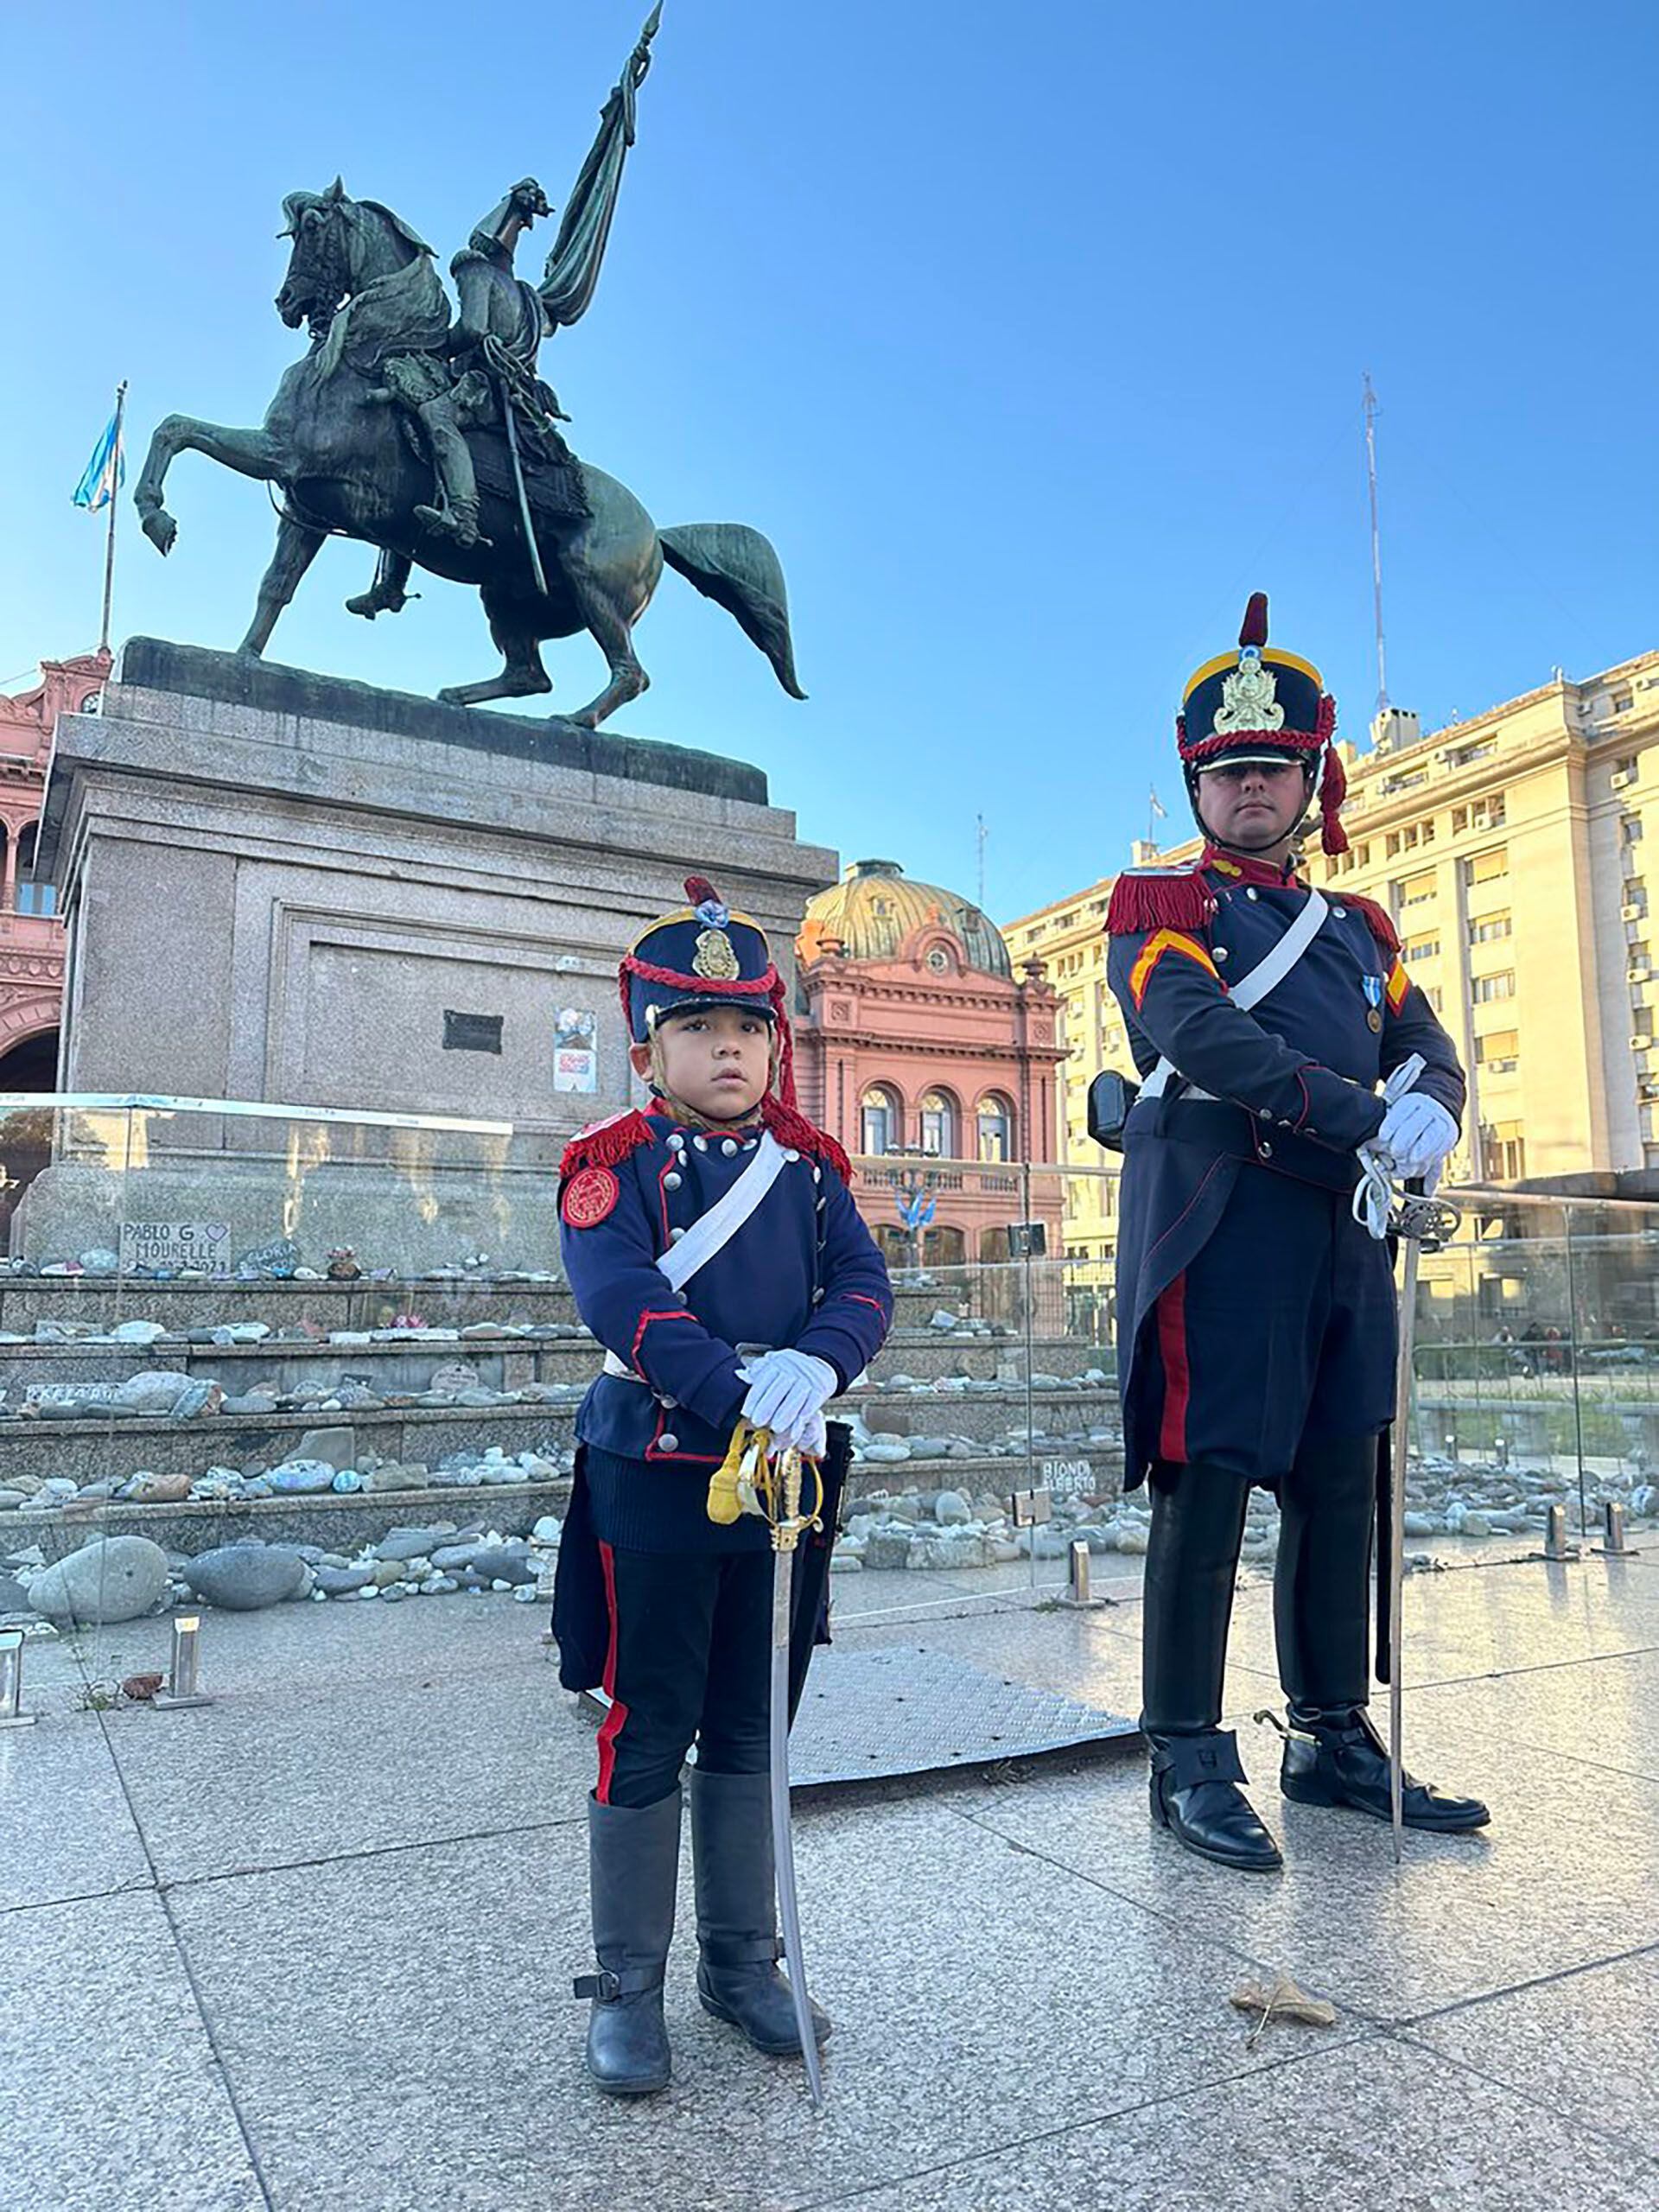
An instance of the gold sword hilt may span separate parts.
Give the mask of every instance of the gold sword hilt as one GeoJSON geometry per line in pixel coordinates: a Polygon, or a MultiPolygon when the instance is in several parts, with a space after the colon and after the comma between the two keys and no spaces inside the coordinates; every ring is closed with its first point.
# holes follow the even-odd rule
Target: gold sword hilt
{"type": "Polygon", "coordinates": [[[819,1462],[792,1446],[771,1457],[771,1432],[739,1420],[724,1458],[710,1478],[706,1503],[707,1517],[718,1526],[732,1526],[746,1512],[767,1521],[776,1551],[794,1551],[803,1535],[820,1527],[824,1493],[819,1462]],[[811,1504],[809,1511],[802,1512],[810,1471],[811,1504]]]}

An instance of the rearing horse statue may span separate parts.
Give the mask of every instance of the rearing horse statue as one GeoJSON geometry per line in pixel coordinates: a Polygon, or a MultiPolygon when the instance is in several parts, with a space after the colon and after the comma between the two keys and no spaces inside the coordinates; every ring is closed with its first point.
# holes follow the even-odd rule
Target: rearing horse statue
{"type": "MultiPolygon", "coordinates": [[[[521,453],[514,390],[496,380],[493,417],[466,440],[479,467],[477,526],[463,537],[445,517],[433,454],[396,391],[412,365],[435,395],[449,384],[450,308],[427,245],[385,206],[349,199],[339,181],[324,194],[295,194],[286,204],[294,245],[276,306],[286,325],[309,324],[311,349],[285,373],[262,427],[239,429],[173,414],[156,427],[134,496],[145,532],[165,556],[178,528],[162,502],[168,470],[176,454],[194,450],[282,491],[277,541],[241,652],[257,658],[326,537],[344,534],[381,550],[375,588],[347,604],[359,614],[398,611],[411,566],[477,587],[505,665],[496,677],[441,691],[443,700],[463,705],[550,691],[540,644],[588,631],[607,659],[610,681],[572,720],[594,728],[649,685],[631,635],[668,563],[730,613],[770,660],[784,690],[798,699],[784,578],[775,550],[761,533],[742,524],[696,524],[661,531],[627,487],[592,465],[571,463],[580,495],[563,505],[534,499],[537,475],[521,453]]],[[[592,298],[656,14],[606,107],[540,288],[519,287],[550,326],[575,321],[592,298]]],[[[486,365],[471,381],[492,384],[486,365]]]]}

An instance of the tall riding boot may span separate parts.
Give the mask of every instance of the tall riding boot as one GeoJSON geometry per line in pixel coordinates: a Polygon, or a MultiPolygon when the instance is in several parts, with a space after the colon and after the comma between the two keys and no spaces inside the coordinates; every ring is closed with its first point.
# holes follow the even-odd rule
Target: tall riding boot
{"type": "Polygon", "coordinates": [[[575,1980],[575,1993],[594,1999],[587,2042],[587,2069],[600,2088],[610,2094],[637,2095],[661,2090],[671,2079],[671,2054],[663,2012],[663,1983],[674,1923],[682,1797],[677,1785],[669,1796],[645,1808],[623,1808],[588,1800],[591,1908],[594,1948],[600,1972],[575,1980]]]}
{"type": "MultiPolygon", "coordinates": [[[[776,1963],[781,1951],[776,1935],[774,1858],[770,1819],[769,1777],[765,1773],[726,1776],[695,1767],[690,1777],[691,1819],[699,1948],[698,1993],[708,2012],[739,2028],[756,2048],[772,2056],[799,2055],[801,2045],[791,1992],[776,1963]]],[[[821,2044],[831,2031],[830,2019],[812,2005],[816,2038],[821,2044]]]]}
{"type": "MultiPolygon", "coordinates": [[[[1274,1581],[1274,1617],[1281,1679],[1287,1698],[1288,1725],[1281,1765],[1281,1791],[1296,1802],[1352,1808],[1383,1820],[1391,1818],[1389,1755],[1367,1713],[1370,1557],[1374,1529],[1379,1446],[1375,1435],[1305,1445],[1281,1488],[1281,1534],[1274,1581]]],[[[1402,1819],[1407,1827],[1456,1833],[1485,1825],[1491,1815],[1480,1800],[1451,1796],[1407,1775],[1402,1793],[1402,1819]]]]}
{"type": "Polygon", "coordinates": [[[1248,1500],[1248,1484],[1227,1470],[1193,1463],[1154,1470],[1153,1520],[1144,1586],[1142,1727],[1151,1749],[1150,1808],[1154,1820],[1199,1856],[1246,1870],[1271,1871],[1282,1864],[1278,1848],[1237,1785],[1245,1781],[1234,1734],[1219,1731],[1228,1630],[1248,1500]]]}

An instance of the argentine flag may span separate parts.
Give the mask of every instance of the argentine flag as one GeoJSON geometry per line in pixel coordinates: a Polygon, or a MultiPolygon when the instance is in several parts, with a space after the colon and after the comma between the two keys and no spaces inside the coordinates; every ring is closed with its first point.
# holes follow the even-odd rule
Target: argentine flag
{"type": "Polygon", "coordinates": [[[110,419],[95,448],[73,496],[73,504],[94,513],[100,510],[116,496],[124,480],[124,460],[120,427],[120,411],[118,408],[110,419]]]}

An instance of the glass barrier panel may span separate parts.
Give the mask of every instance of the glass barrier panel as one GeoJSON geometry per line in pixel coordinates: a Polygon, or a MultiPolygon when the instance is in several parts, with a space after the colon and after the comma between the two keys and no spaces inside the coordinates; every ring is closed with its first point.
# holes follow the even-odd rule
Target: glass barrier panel
{"type": "MultiPolygon", "coordinates": [[[[574,1468],[575,1410],[601,1359],[559,1273],[555,1133],[462,1117],[376,1115],[245,1101],[0,1096],[0,1612],[59,1641],[63,1693],[95,1697],[170,1664],[167,1619],[296,1603],[394,1605],[414,1597],[546,1597],[574,1468]]],[[[1150,1524],[1146,1487],[1126,1493],[1114,1338],[1119,1169],[889,1154],[855,1160],[853,1189],[887,1255],[896,1292],[893,1335],[835,1410],[854,1425],[854,1462],[835,1573],[840,1618],[904,1619],[1066,1596],[1083,1545],[1096,1592],[1135,1588],[1150,1524]]],[[[1408,1504],[1414,1541],[1538,1542],[1550,1503],[1568,1502],[1582,1530],[1613,1500],[1637,1523],[1654,1514],[1659,1435],[1659,1209],[1485,1191],[1463,1192],[1458,1236],[1421,1259],[1408,1504]]],[[[1254,1494],[1246,1532],[1247,1566],[1266,1571],[1277,1540],[1272,1498],[1254,1494]]]]}

